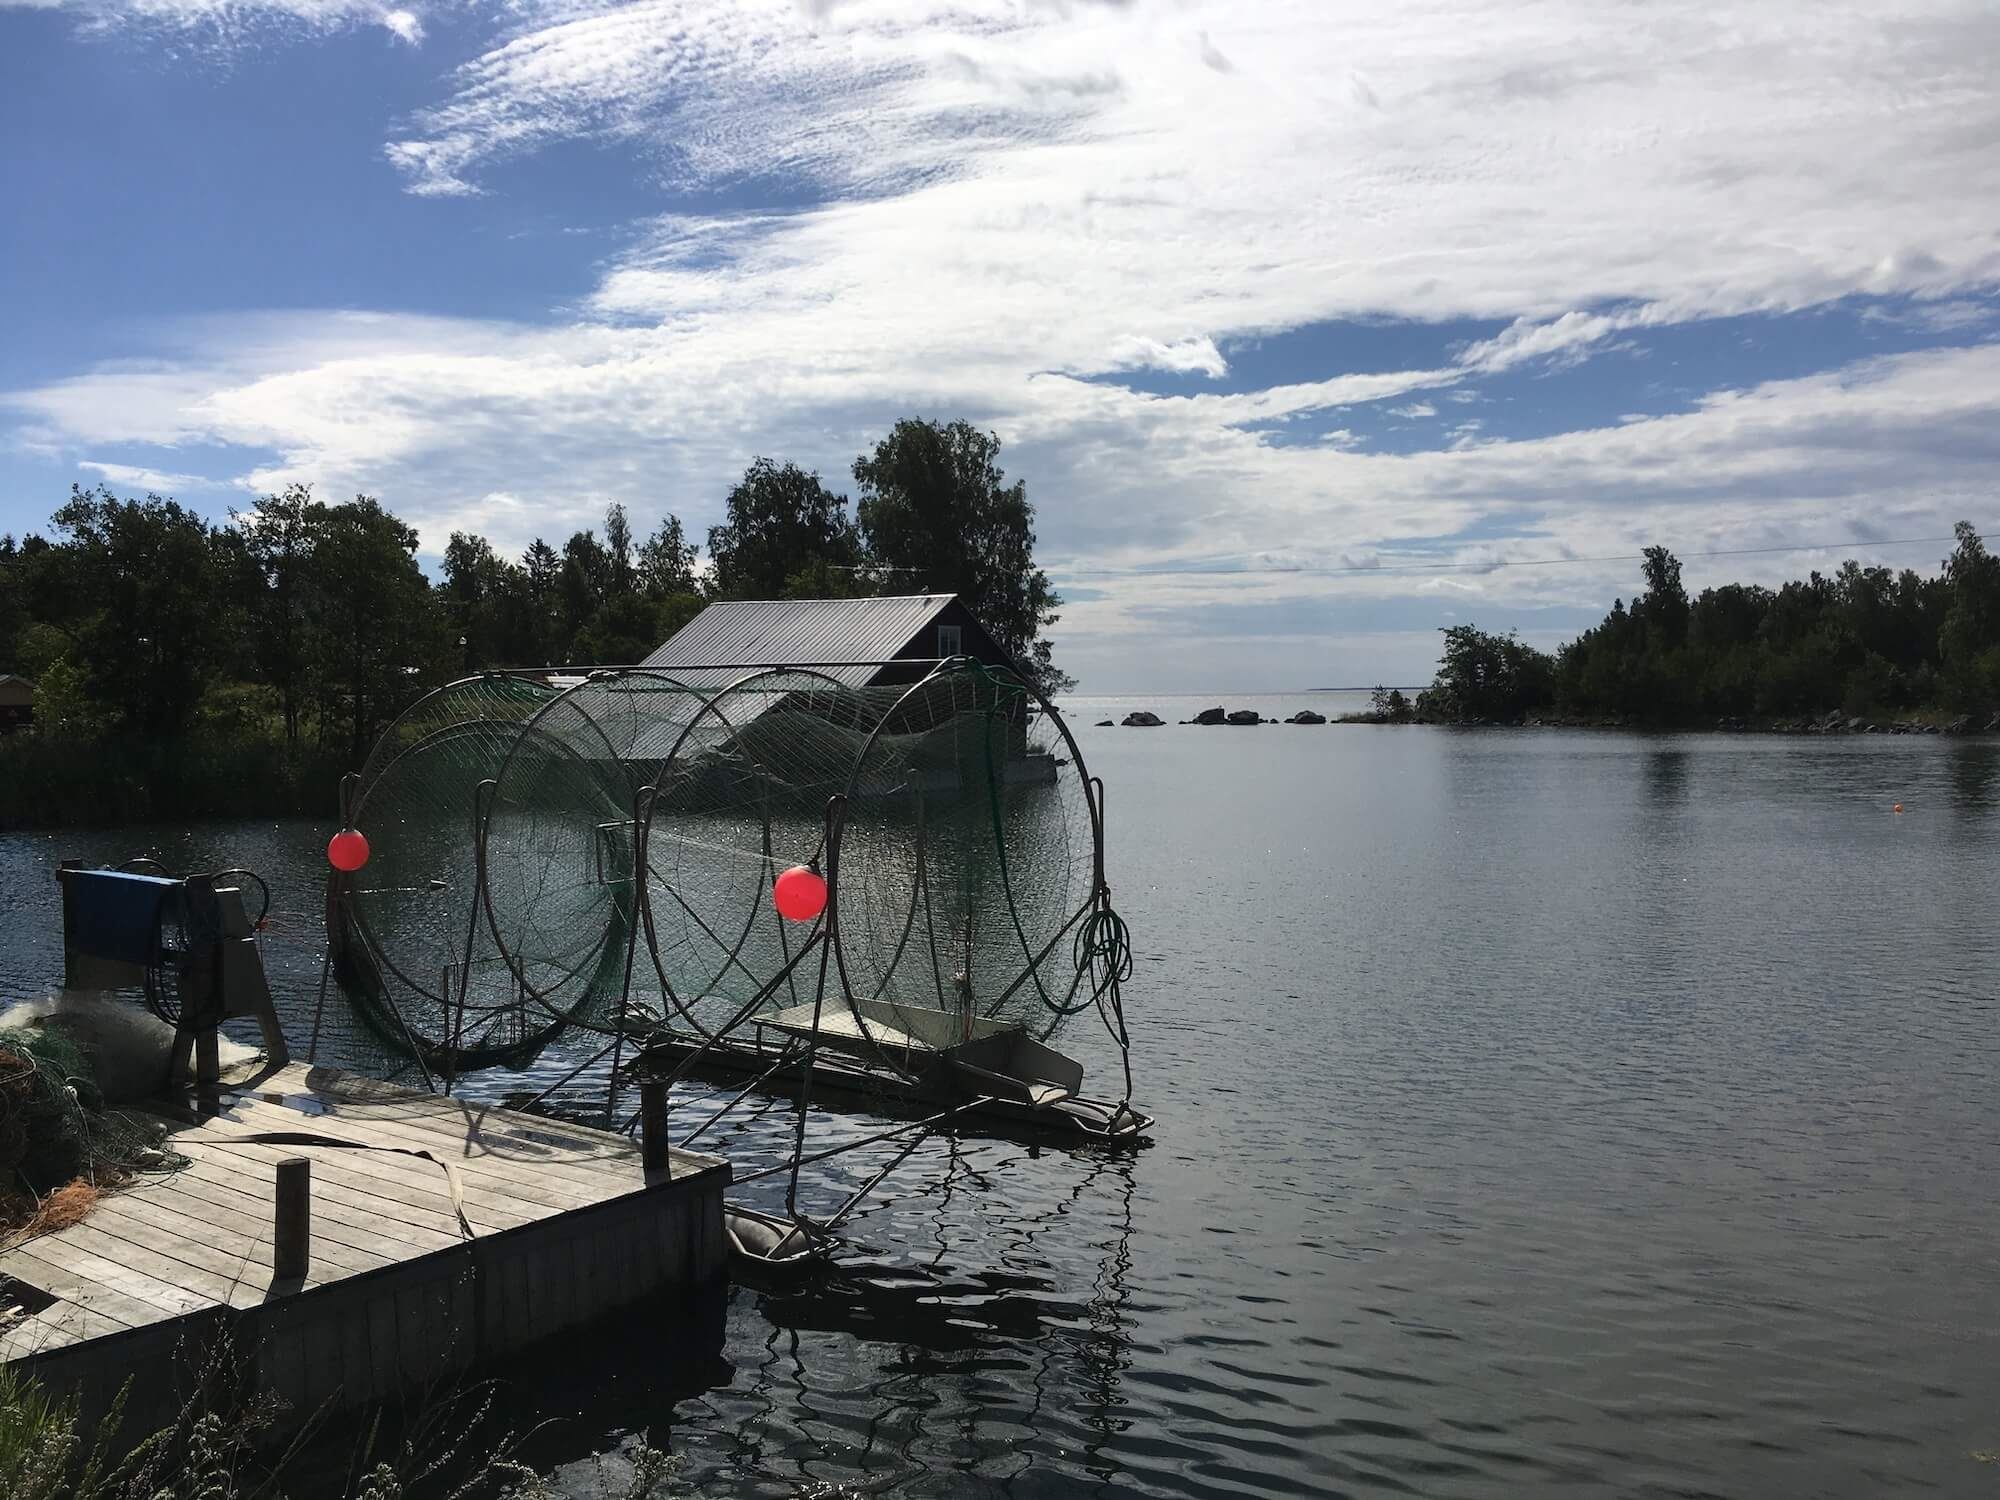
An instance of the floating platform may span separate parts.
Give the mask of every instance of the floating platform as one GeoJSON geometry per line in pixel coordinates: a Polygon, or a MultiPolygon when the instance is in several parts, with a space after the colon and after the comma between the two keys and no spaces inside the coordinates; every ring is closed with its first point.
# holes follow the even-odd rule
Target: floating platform
{"type": "MultiPolygon", "coordinates": [[[[978,1098],[984,1101],[956,1116],[952,1128],[1025,1139],[1052,1138],[1123,1148],[1146,1144],[1153,1118],[1127,1105],[1068,1092],[1060,1096],[1031,1089],[1028,1097],[993,1097],[989,1091],[1000,1082],[979,1070],[951,1068],[940,1053],[936,1064],[907,1077],[831,1051],[840,1038],[857,1042],[861,1031],[845,1014],[830,1014],[819,1017],[822,1044],[812,1064],[811,1088],[814,1101],[902,1116],[928,1116],[978,1098]]],[[[803,1075],[799,1060],[779,1065],[784,1046],[730,1037],[704,1046],[702,1038],[660,1027],[646,1035],[645,1051],[670,1067],[686,1066],[690,1076],[773,1095],[796,1097],[803,1075]]],[[[811,1017],[781,1012],[766,1027],[753,1022],[752,1032],[770,1030],[791,1040],[812,1034],[811,1017]]],[[[927,1049],[916,1044],[908,1054],[919,1059],[927,1049]]]]}
{"type": "Polygon", "coordinates": [[[722,1199],[731,1171],[721,1158],[674,1150],[665,1169],[645,1171],[638,1144],[618,1134],[401,1088],[331,1069],[293,1065],[220,1090],[209,1113],[180,1100],[147,1106],[187,1167],[146,1177],[101,1200],[83,1222],[0,1253],[1,1361],[21,1364],[51,1386],[81,1393],[86,1414],[99,1411],[132,1378],[128,1423],[163,1422],[177,1409],[176,1370],[191,1349],[225,1330],[258,1383],[302,1412],[392,1398],[650,1298],[721,1290],[728,1259],[722,1199]],[[310,1259],[304,1278],[279,1279],[273,1269],[274,1197],[279,1162],[298,1156],[310,1160],[310,1259]]]}

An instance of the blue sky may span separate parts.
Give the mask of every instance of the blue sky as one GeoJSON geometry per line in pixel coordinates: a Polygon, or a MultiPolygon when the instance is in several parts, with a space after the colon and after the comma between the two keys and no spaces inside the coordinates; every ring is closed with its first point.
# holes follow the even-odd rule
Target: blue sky
{"type": "Polygon", "coordinates": [[[2000,526],[2000,96],[1991,76],[2000,20],[1985,4],[1716,7],[1410,0],[1394,6],[941,0],[513,0],[507,6],[359,0],[0,0],[0,530],[37,528],[75,481],[170,493],[217,516],[291,480],[383,497],[437,550],[460,527],[512,548],[598,522],[607,503],[709,525],[734,474],[759,453],[814,465],[844,490],[852,457],[900,415],[964,416],[995,429],[1040,511],[1040,555],[1069,593],[1058,655],[1096,691],[1253,689],[1427,676],[1439,626],[1470,619],[1553,643],[1632,591],[1633,565],[1424,569],[1676,547],[1693,583],[1786,576],[1848,556],[1931,567],[1955,518],[2000,526]]]}

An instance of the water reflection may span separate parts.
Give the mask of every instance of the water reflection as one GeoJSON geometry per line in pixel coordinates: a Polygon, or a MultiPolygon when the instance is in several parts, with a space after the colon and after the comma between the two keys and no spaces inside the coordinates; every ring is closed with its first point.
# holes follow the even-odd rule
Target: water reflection
{"type": "MultiPolygon", "coordinates": [[[[810,1295],[730,1294],[719,1364],[652,1331],[607,1329],[535,1400],[560,1413],[564,1457],[643,1429],[686,1456],[691,1491],[729,1497],[893,1490],[926,1495],[1545,1494],[1973,1494],[1990,1476],[2000,1398],[2000,1275],[1991,1262],[2000,1187],[2000,1050],[1993,1046],[2000,743],[1913,736],[1806,738],[1324,729],[1240,734],[1085,729],[1090,762],[1113,786],[1108,855],[1144,960],[1130,994],[1143,1102],[1160,1116],[1155,1148],[1123,1162],[971,1139],[928,1147],[858,1222],[840,1279],[810,1295]]],[[[1,981],[36,988],[60,972],[56,858],[119,859],[149,845],[181,868],[243,862],[269,875],[295,925],[268,933],[267,960],[288,1026],[310,1021],[324,827],[292,824],[0,840],[1,981]]],[[[731,1156],[760,1160],[762,1123],[727,1138],[731,1156]]],[[[470,1083],[497,1096],[524,1079],[499,1073],[470,1083]]]]}
{"type": "MultiPolygon", "coordinates": [[[[1995,806],[1996,782],[2000,782],[2000,745],[1990,740],[1965,740],[1952,744],[1948,760],[1948,784],[1955,810],[1971,818],[1983,817],[1995,806]]],[[[1959,825],[1961,833],[1971,831],[1964,825],[1959,825]]]]}
{"type": "Polygon", "coordinates": [[[780,1493],[798,1484],[838,1487],[840,1493],[938,1494],[1115,1491],[1120,1466],[1106,1449],[1124,1428],[1121,1381],[1132,1360],[1127,1279],[1131,1270],[1133,1171],[1131,1160],[1070,1158],[1078,1170],[1066,1191],[1021,1213],[1006,1206],[1007,1174],[983,1171],[966,1143],[953,1142],[937,1177],[902,1200],[873,1211],[861,1247],[809,1284],[787,1292],[736,1291],[727,1352],[735,1373],[729,1386],[684,1404],[676,1415],[675,1442],[698,1484],[780,1493]],[[998,1240],[980,1244],[981,1223],[996,1228],[998,1240]]]}

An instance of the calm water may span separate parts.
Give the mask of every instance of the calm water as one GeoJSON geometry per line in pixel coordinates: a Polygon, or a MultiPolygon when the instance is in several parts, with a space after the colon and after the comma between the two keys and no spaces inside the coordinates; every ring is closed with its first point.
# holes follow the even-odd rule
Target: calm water
{"type": "MultiPolygon", "coordinates": [[[[2000,948],[2000,743],[1925,739],[1789,739],[1362,728],[1100,730],[1090,722],[1147,706],[1174,720],[1216,700],[1269,713],[1346,704],[1313,698],[1079,700],[1071,709],[1087,758],[1109,785],[1111,880],[1143,956],[1129,995],[1141,1103],[1160,1117],[1153,1149],[1128,1159],[969,1141],[912,1159],[837,1279],[800,1296],[732,1292],[720,1360],[612,1343],[538,1392],[557,1417],[554,1458],[607,1449],[638,1425],[684,1454],[697,1489],[718,1495],[1427,1494],[1993,1495],[1999,1486],[2000,1330],[2000,1068],[1994,1045],[2000,948]]],[[[10,919],[0,984],[37,988],[58,970],[53,861],[160,847],[170,860],[241,859],[281,888],[269,959],[297,1005],[310,1001],[319,828],[294,824],[0,839],[0,894],[10,919]]]]}

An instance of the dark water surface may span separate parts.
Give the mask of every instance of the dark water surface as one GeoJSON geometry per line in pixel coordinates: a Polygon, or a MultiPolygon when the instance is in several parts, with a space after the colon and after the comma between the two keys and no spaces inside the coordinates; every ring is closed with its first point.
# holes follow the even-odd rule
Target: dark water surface
{"type": "MultiPolygon", "coordinates": [[[[2000,743],[1910,738],[1800,739],[1330,728],[1081,730],[1084,752],[1109,785],[1111,881],[1141,954],[1129,995],[1140,1103],[1160,1117],[1152,1149],[1129,1158],[972,1140],[925,1149],[902,1170],[838,1276],[795,1297],[732,1292],[719,1364],[607,1340],[608,1392],[586,1389],[591,1361],[566,1369],[554,1402],[567,1455],[612,1448],[635,1426],[683,1454],[696,1489],[717,1495],[1717,1494],[2000,1495],[1999,1176],[2000,743]]],[[[269,824],[0,838],[1,986],[37,990],[60,971],[53,862],[159,849],[172,864],[251,863],[279,888],[268,958],[298,1017],[315,980],[319,828],[269,824]]],[[[1067,1036],[1114,1094],[1109,1056],[1079,1028],[1067,1036]]],[[[1080,722],[1170,704],[1078,703],[1080,722]]]]}

